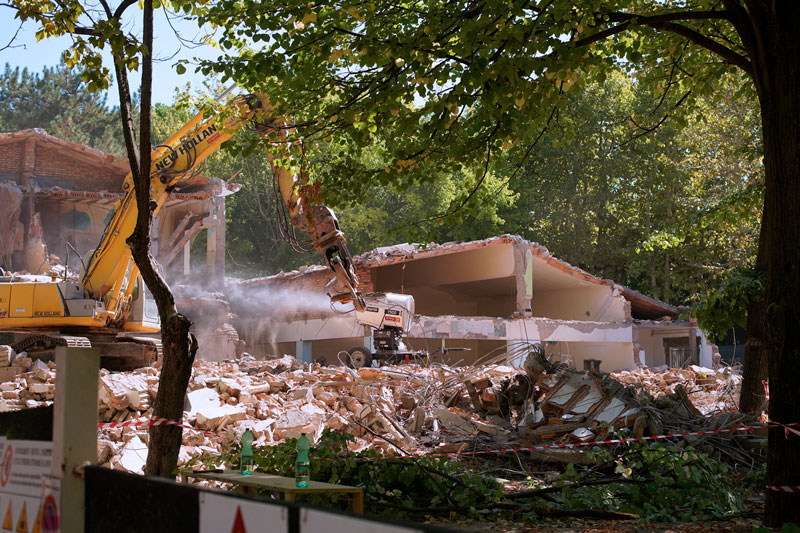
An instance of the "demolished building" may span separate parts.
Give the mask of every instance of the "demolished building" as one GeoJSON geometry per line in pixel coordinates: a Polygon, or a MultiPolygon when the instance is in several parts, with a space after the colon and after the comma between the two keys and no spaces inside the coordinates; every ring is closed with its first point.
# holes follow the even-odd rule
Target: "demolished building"
{"type": "MultiPolygon", "coordinates": [[[[391,292],[409,294],[415,297],[417,316],[408,333],[408,347],[433,353],[439,348],[438,360],[450,364],[475,364],[496,353],[508,352],[511,345],[521,341],[542,343],[549,356],[581,368],[601,368],[609,372],[633,368],[639,365],[680,367],[690,364],[712,367],[712,346],[693,320],[681,318],[682,309],[654,299],[609,280],[601,279],[554,257],[542,246],[515,236],[502,236],[478,241],[422,246],[407,245],[379,248],[353,259],[364,292],[391,292]],[[444,354],[442,348],[469,348],[444,354]]],[[[247,300],[232,298],[232,311],[241,317],[234,323],[252,355],[283,353],[295,355],[299,360],[335,363],[343,351],[370,342],[369,334],[353,317],[321,305],[311,306],[308,301],[317,295],[322,301],[331,275],[325,267],[310,267],[292,272],[227,284],[228,293],[248,293],[247,300]],[[306,304],[278,316],[248,305],[259,292],[276,295],[276,306],[286,312],[291,310],[291,300],[301,300],[306,304]]]]}
{"type": "MultiPolygon", "coordinates": [[[[98,245],[115,204],[122,196],[122,183],[129,170],[129,161],[89,147],[55,138],[39,128],[0,134],[0,200],[4,208],[0,221],[0,267],[8,271],[59,276],[68,274],[77,275],[84,257],[98,245]]],[[[223,285],[225,266],[225,198],[240,186],[196,173],[181,183],[153,222],[152,251],[171,282],[202,282],[203,287],[217,288],[223,285]],[[204,258],[193,258],[192,244],[205,250],[204,258]]],[[[224,318],[201,331],[201,354],[236,342],[224,318]]],[[[190,312],[197,307],[179,302],[179,307],[190,312]]]]}

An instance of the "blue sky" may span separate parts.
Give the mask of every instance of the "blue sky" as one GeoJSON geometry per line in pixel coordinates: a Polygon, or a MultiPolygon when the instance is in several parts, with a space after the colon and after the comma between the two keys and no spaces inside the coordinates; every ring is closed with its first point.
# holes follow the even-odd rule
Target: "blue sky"
{"type": "MultiPolygon", "coordinates": [[[[163,11],[156,13],[154,28],[155,50],[153,96],[153,102],[172,103],[176,87],[183,87],[189,82],[193,88],[202,86],[203,76],[194,73],[194,69],[190,64],[185,75],[178,75],[173,68],[178,59],[192,60],[196,57],[212,59],[220,55],[219,50],[210,46],[191,49],[181,44],[163,11]]],[[[59,63],[60,54],[72,42],[68,36],[36,42],[35,35],[37,29],[33,23],[26,23],[8,48],[7,46],[19,26],[19,22],[14,18],[14,10],[0,6],[0,69],[4,72],[6,63],[13,67],[27,67],[30,71],[39,72],[46,66],[52,67],[59,63]]],[[[194,22],[183,20],[172,20],[172,26],[186,39],[192,39],[203,34],[194,22]]],[[[109,87],[108,101],[109,105],[116,105],[118,101],[116,85],[109,87]]],[[[131,88],[138,88],[140,84],[139,72],[131,72],[130,77],[131,88]]],[[[113,72],[113,66],[110,55],[106,54],[103,59],[107,67],[113,72]]],[[[134,6],[129,11],[138,19],[141,12],[134,6]]]]}

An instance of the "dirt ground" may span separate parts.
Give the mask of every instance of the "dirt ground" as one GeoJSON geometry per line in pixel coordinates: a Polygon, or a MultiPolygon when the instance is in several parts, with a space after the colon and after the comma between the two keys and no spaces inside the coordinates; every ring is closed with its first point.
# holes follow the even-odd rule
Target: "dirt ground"
{"type": "Polygon", "coordinates": [[[762,527],[759,519],[741,519],[724,521],[701,521],[693,523],[679,522],[644,524],[626,521],[556,521],[534,525],[530,524],[514,524],[510,523],[500,524],[484,522],[465,524],[444,523],[437,524],[449,529],[474,533],[487,532],[500,533],[538,533],[543,532],[576,533],[682,533],[730,532],[735,533],[751,533],[754,528],[762,527]]]}

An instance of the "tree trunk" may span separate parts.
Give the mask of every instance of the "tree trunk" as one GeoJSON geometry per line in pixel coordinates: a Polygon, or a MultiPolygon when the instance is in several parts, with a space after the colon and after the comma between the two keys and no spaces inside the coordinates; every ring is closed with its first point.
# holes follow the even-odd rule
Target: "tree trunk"
{"type": "MultiPolygon", "coordinates": [[[[787,424],[800,421],[800,395],[797,391],[796,372],[800,365],[800,63],[800,36],[797,32],[796,21],[800,19],[800,1],[771,2],[752,1],[747,4],[752,33],[741,33],[753,66],[753,75],[761,106],[766,184],[761,243],[766,264],[765,325],[765,339],[770,381],[770,420],[787,424]]],[[[800,486],[800,436],[790,433],[786,436],[782,427],[769,428],[767,486],[800,486]]],[[[767,489],[765,523],[772,528],[787,522],[800,523],[800,494],[767,489]]]]}
{"type": "Polygon", "coordinates": [[[743,371],[743,377],[739,407],[740,411],[744,413],[755,413],[762,409],[765,401],[765,392],[762,382],[768,378],[768,356],[765,344],[765,308],[764,301],[760,299],[750,302],[747,308],[746,336],[743,371]]]}
{"type": "MultiPolygon", "coordinates": [[[[744,413],[753,413],[763,409],[765,398],[765,393],[762,382],[768,378],[768,354],[765,342],[766,334],[766,321],[765,304],[763,298],[759,298],[748,303],[747,310],[745,348],[742,385],[740,397],[739,410],[744,413]]],[[[762,220],[756,264],[756,271],[766,274],[766,250],[764,218],[762,214],[762,220]]]]}
{"type": "MultiPolygon", "coordinates": [[[[158,391],[154,407],[154,416],[176,421],[182,418],[185,395],[197,346],[196,340],[189,332],[191,322],[177,311],[170,288],[155,268],[150,250],[150,232],[153,208],[150,195],[152,57],[148,51],[142,57],[141,107],[138,148],[136,144],[131,109],[131,100],[126,68],[119,57],[115,56],[115,69],[120,97],[120,109],[126,146],[135,188],[137,209],[137,223],[133,234],[127,239],[132,255],[145,283],[156,301],[162,326],[163,361],[158,391]]],[[[145,474],[171,477],[176,467],[182,433],[181,428],[173,426],[155,426],[150,428],[150,439],[145,474]]],[[[145,0],[143,8],[143,35],[142,40],[145,50],[152,51],[153,37],[153,13],[152,0],[145,0]]]]}
{"type": "MultiPolygon", "coordinates": [[[[140,270],[143,279],[155,299],[159,311],[163,351],[161,374],[153,412],[153,416],[172,420],[181,420],[186,392],[197,347],[196,339],[188,332],[192,321],[178,313],[170,288],[155,268],[153,258],[150,252],[150,235],[153,208],[150,197],[151,139],[150,131],[152,74],[152,55],[145,52],[142,59],[142,75],[140,133],[140,175],[135,184],[138,210],[137,224],[134,232],[128,241],[135,261],[140,270]]],[[[182,437],[182,429],[174,426],[152,426],[150,430],[148,453],[145,469],[145,474],[167,477],[174,476],[182,437]]],[[[153,36],[153,17],[152,0],[145,0],[143,12],[143,34],[142,43],[147,51],[152,50],[153,36]]]]}

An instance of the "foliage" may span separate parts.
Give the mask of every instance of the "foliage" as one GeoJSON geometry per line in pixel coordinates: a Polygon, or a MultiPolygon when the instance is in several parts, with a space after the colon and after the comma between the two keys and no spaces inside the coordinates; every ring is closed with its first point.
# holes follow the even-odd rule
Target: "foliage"
{"type": "MultiPolygon", "coordinates": [[[[447,208],[461,190],[476,178],[473,172],[439,172],[427,185],[414,184],[404,187],[375,183],[368,186],[369,198],[362,203],[346,203],[335,210],[352,253],[363,253],[376,247],[421,237],[437,241],[477,239],[503,232],[503,220],[498,214],[500,208],[508,208],[514,199],[513,194],[487,195],[482,192],[477,197],[481,202],[481,208],[472,214],[459,213],[460,223],[456,225],[428,225],[423,232],[420,222],[447,208]]],[[[205,175],[240,184],[243,190],[226,198],[228,273],[240,276],[260,276],[297,268],[302,265],[321,261],[316,255],[298,255],[283,239],[278,228],[278,210],[276,205],[270,164],[263,150],[243,151],[242,146],[230,142],[227,148],[210,155],[202,171],[205,175]]],[[[187,91],[180,91],[173,105],[156,104],[153,111],[154,143],[162,142],[191,118],[192,99],[187,91]]],[[[317,142],[306,149],[307,164],[317,166],[324,175],[337,171],[338,147],[333,143],[317,142]]],[[[374,165],[381,165],[381,146],[372,145],[364,148],[360,157],[374,165]]],[[[208,83],[202,90],[200,101],[208,101],[221,92],[220,84],[208,83]]],[[[486,177],[487,183],[498,184],[499,178],[492,174],[486,177]]],[[[246,131],[236,137],[255,137],[246,131]]]]}
{"type": "Polygon", "coordinates": [[[751,269],[742,269],[736,274],[722,282],[719,286],[711,288],[702,293],[697,302],[692,306],[691,314],[698,318],[698,325],[710,334],[715,343],[722,340],[730,329],[736,325],[745,327],[747,307],[751,300],[762,297],[764,293],[763,276],[751,269]]]}
{"type": "MultiPolygon", "coordinates": [[[[639,514],[644,522],[659,521],[692,521],[724,517],[744,511],[747,492],[747,479],[737,474],[728,466],[690,448],[683,449],[652,443],[634,443],[620,453],[612,454],[608,448],[594,448],[588,452],[601,467],[582,467],[569,464],[564,471],[546,484],[562,488],[544,498],[533,496],[524,501],[516,498],[518,510],[524,511],[527,503],[533,503],[541,509],[583,509],[604,510],[639,514]],[[606,481],[609,476],[620,481],[592,485],[593,481],[606,481]]],[[[353,441],[353,436],[326,429],[311,451],[311,479],[363,487],[368,512],[392,518],[418,518],[426,514],[440,514],[450,508],[472,508],[471,515],[477,517],[495,504],[516,505],[502,498],[502,486],[493,478],[473,472],[446,458],[393,459],[365,460],[380,457],[374,448],[354,453],[348,451],[348,443],[353,441]]],[[[254,449],[258,471],[293,477],[296,439],[287,439],[280,444],[254,449]]],[[[240,445],[232,442],[222,454],[206,454],[193,458],[185,467],[238,469],[240,445]]],[[[331,499],[308,495],[303,501],[320,505],[331,505],[331,499]]]]}
{"type": "Polygon", "coordinates": [[[722,281],[733,271],[753,263],[757,242],[759,213],[763,188],[763,168],[758,157],[760,130],[754,103],[731,90],[741,82],[732,78],[715,102],[700,97],[691,116],[696,118],[678,131],[668,119],[644,137],[632,123],[658,123],[651,97],[629,76],[614,73],[602,84],[588,84],[585,90],[568,97],[564,109],[559,112],[558,125],[544,135],[512,186],[520,195],[513,205],[499,213],[508,222],[504,230],[545,244],[557,257],[666,301],[683,303],[696,293],[722,281]]]}
{"type": "Polygon", "coordinates": [[[90,146],[117,155],[125,153],[117,109],[108,109],[105,94],[87,91],[87,85],[76,70],[70,69],[63,63],[53,68],[45,67],[41,73],[31,73],[26,69],[12,68],[6,63],[5,71],[0,77],[0,131],[11,131],[35,128],[42,128],[52,135],[65,140],[90,146]]]}
{"type": "MultiPolygon", "coordinates": [[[[226,60],[203,63],[203,73],[215,72],[251,90],[266,92],[282,112],[295,117],[299,134],[308,141],[324,141],[338,146],[337,172],[311,174],[326,183],[325,191],[332,201],[364,201],[372,184],[430,184],[440,170],[475,173],[444,211],[473,213],[481,205],[474,191],[481,188],[497,195],[485,178],[488,166],[523,159],[546,126],[552,127],[569,96],[592,81],[601,83],[615,70],[634,72],[633,65],[649,65],[635,72],[638,84],[666,97],[659,113],[666,118],[680,101],[682,109],[691,108],[698,97],[714,89],[716,80],[735,69],[731,60],[721,61],[700,46],[687,45],[676,21],[692,31],[701,31],[704,20],[715,17],[712,4],[702,19],[694,19],[692,9],[661,2],[550,2],[543,4],[490,0],[454,5],[435,0],[427,0],[404,4],[342,0],[317,4],[294,0],[278,3],[220,0],[205,3],[175,2],[183,10],[197,15],[200,22],[220,25],[218,43],[227,54],[226,60]],[[363,149],[379,145],[382,164],[372,164],[361,157],[363,149]]],[[[739,38],[720,12],[715,34],[729,46],[738,47],[739,38]]],[[[564,135],[575,135],[565,127],[564,135]]]]}
{"type": "Polygon", "coordinates": [[[606,449],[598,449],[594,452],[614,465],[614,474],[622,477],[624,482],[593,486],[571,487],[601,477],[590,469],[583,471],[571,464],[554,483],[565,485],[552,504],[558,508],[584,508],[613,510],[638,514],[645,522],[656,521],[678,521],[689,522],[714,518],[720,518],[743,511],[747,493],[736,474],[730,467],[692,449],[667,448],[664,444],[645,443],[634,443],[621,455],[613,458],[606,449]]]}
{"type": "MultiPolygon", "coordinates": [[[[347,445],[355,439],[350,435],[326,429],[310,451],[312,480],[364,487],[366,509],[369,513],[394,518],[403,518],[416,509],[447,504],[470,507],[497,501],[501,495],[502,487],[494,478],[476,474],[445,458],[429,458],[368,461],[364,459],[380,457],[376,450],[370,449],[355,453],[349,452],[347,445]]],[[[254,459],[258,471],[293,477],[296,457],[296,439],[287,439],[275,446],[254,447],[254,459]]],[[[186,466],[201,464],[208,466],[222,466],[229,469],[238,468],[240,445],[235,443],[221,455],[206,454],[192,459],[186,466]]],[[[302,501],[323,505],[330,505],[330,498],[308,495],[302,501]]]]}

